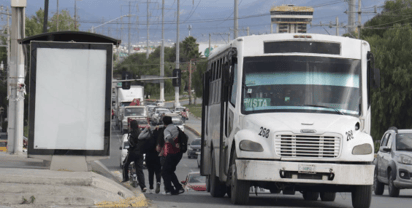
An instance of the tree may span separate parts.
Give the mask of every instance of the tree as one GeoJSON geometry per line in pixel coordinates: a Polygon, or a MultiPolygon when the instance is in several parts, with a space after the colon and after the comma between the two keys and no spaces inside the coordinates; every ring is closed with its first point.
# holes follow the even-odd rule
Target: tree
{"type": "MultiPolygon", "coordinates": [[[[43,33],[44,11],[43,9],[39,9],[35,14],[30,17],[26,17],[25,34],[27,37],[43,33]]],[[[74,28],[74,19],[72,18],[67,10],[63,10],[59,12],[59,31],[72,31],[79,30],[74,28]]],[[[57,21],[57,14],[56,12],[48,21],[48,32],[53,32],[57,31],[56,25],[57,21]]]]}
{"type": "Polygon", "coordinates": [[[372,136],[376,139],[380,139],[384,132],[391,126],[395,126],[399,128],[412,128],[412,106],[409,104],[412,103],[412,61],[410,57],[410,48],[412,48],[412,27],[408,24],[402,25],[398,24],[391,28],[386,30],[381,37],[376,34],[366,39],[371,45],[376,61],[376,67],[381,69],[381,89],[372,93],[372,136]]]}
{"type": "MultiPolygon", "coordinates": [[[[186,62],[190,62],[191,60],[199,58],[201,53],[199,53],[199,49],[198,48],[199,44],[196,43],[196,39],[194,37],[190,36],[188,37],[186,37],[182,42],[182,49],[185,56],[186,62]]],[[[189,93],[189,105],[193,104],[192,103],[191,99],[192,99],[190,95],[192,95],[191,92],[187,92],[189,93]]],[[[192,67],[188,67],[188,74],[190,69],[191,68],[193,72],[193,67],[192,67]]],[[[196,100],[196,94],[194,94],[194,100],[196,100]]],[[[192,81],[193,79],[193,73],[192,75],[192,81]]],[[[189,81],[188,79],[188,83],[190,83],[189,81]]]]}

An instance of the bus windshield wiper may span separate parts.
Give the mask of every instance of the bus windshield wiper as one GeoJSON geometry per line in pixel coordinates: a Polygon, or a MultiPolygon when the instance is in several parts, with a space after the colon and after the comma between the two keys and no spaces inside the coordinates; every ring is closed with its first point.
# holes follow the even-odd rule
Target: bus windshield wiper
{"type": "Polygon", "coordinates": [[[343,115],[344,115],[344,113],[335,108],[329,106],[319,105],[301,105],[304,106],[314,107],[318,107],[330,109],[336,110],[334,111],[340,114],[343,115]]]}

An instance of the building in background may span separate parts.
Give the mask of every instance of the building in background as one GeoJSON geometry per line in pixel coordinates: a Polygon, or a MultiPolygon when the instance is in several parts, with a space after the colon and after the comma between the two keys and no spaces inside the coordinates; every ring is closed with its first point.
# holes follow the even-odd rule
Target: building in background
{"type": "Polygon", "coordinates": [[[306,33],[307,29],[307,24],[310,24],[313,18],[313,14],[314,10],[312,7],[302,7],[291,5],[283,5],[279,6],[272,7],[270,11],[271,17],[271,24],[276,24],[276,33],[306,33]]]}

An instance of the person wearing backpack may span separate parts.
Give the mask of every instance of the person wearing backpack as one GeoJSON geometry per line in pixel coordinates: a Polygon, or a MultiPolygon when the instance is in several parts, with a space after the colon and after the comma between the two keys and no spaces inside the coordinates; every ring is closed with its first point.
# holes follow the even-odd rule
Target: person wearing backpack
{"type": "Polygon", "coordinates": [[[157,149],[158,141],[157,141],[160,134],[163,129],[162,130],[158,129],[155,129],[151,137],[146,143],[146,148],[145,146],[146,152],[146,166],[148,170],[148,174],[150,191],[152,194],[154,187],[153,185],[154,181],[154,174],[156,177],[156,186],[155,193],[159,193],[160,191],[161,179],[161,166],[159,154],[156,149],[157,149]]]}
{"type": "Polygon", "coordinates": [[[132,161],[135,163],[136,172],[139,185],[141,188],[142,192],[146,192],[147,188],[146,189],[143,168],[143,156],[145,143],[148,138],[147,134],[150,134],[150,129],[146,129],[142,132],[140,132],[137,121],[133,120],[130,124],[131,130],[129,137],[129,144],[128,155],[126,156],[126,160],[123,167],[123,182],[129,181],[129,176],[128,172],[129,166],[132,161]]]}
{"type": "Polygon", "coordinates": [[[162,170],[162,176],[164,180],[165,186],[166,194],[176,195],[184,193],[183,187],[180,183],[175,173],[177,166],[181,159],[183,154],[180,150],[179,139],[179,130],[172,122],[172,118],[169,116],[163,116],[163,122],[165,126],[164,135],[164,141],[165,141],[163,154],[165,158],[164,164],[162,170]],[[173,187],[172,185],[173,182],[173,187]]]}

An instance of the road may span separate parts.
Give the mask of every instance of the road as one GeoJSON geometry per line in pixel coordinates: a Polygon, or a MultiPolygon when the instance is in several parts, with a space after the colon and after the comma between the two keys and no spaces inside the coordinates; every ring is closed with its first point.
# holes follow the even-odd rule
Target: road
{"type": "MultiPolygon", "coordinates": [[[[352,207],[350,193],[338,193],[335,202],[309,201],[304,201],[302,196],[299,192],[294,195],[272,194],[258,194],[258,196],[251,194],[248,205],[242,207],[277,207],[281,208],[286,207],[330,207],[334,208],[341,207],[352,207]]],[[[159,208],[211,208],[234,207],[239,207],[230,203],[230,199],[226,196],[223,198],[212,198],[208,192],[199,192],[189,191],[181,195],[175,196],[146,193],[146,197],[152,201],[159,208]]],[[[388,196],[387,190],[385,190],[384,196],[377,196],[373,195],[371,208],[386,208],[409,207],[412,200],[412,190],[401,190],[400,197],[394,198],[388,196]]],[[[120,171],[119,162],[120,152],[119,148],[121,144],[119,138],[121,138],[120,131],[116,130],[113,130],[111,140],[111,155],[110,159],[102,160],[102,163],[106,165],[111,171],[120,171]]],[[[187,174],[192,171],[198,171],[196,159],[188,159],[186,154],[185,154],[178,166],[176,173],[179,179],[180,180],[184,180],[187,174]]],[[[196,137],[192,132],[186,131],[190,141],[196,137]]],[[[145,170],[146,184],[148,187],[147,170],[145,170]]]]}

